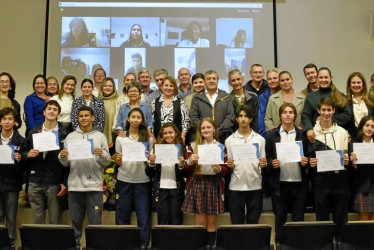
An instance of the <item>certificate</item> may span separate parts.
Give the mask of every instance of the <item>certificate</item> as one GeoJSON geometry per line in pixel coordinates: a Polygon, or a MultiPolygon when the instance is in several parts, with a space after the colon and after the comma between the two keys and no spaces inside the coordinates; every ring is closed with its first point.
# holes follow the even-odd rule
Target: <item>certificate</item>
{"type": "Polygon", "coordinates": [[[353,153],[354,151],[357,157],[357,161],[355,161],[355,164],[373,164],[374,162],[374,143],[353,143],[353,153]]]}
{"type": "Polygon", "coordinates": [[[148,161],[148,144],[147,142],[143,142],[127,143],[125,144],[121,142],[122,151],[123,157],[122,156],[122,161],[127,162],[143,162],[148,161]]]}
{"type": "Polygon", "coordinates": [[[223,164],[224,162],[224,145],[220,144],[211,144],[209,145],[198,145],[198,154],[199,158],[198,160],[198,164],[201,165],[205,164],[206,165],[223,164]]]}
{"type": "Polygon", "coordinates": [[[304,156],[303,151],[303,146],[301,141],[289,141],[287,142],[282,142],[276,143],[277,160],[278,158],[282,164],[285,163],[290,163],[301,162],[301,157],[303,157],[304,156]]]}
{"type": "Polygon", "coordinates": [[[181,145],[179,144],[155,144],[155,148],[156,160],[155,162],[160,164],[165,163],[179,163],[179,158],[181,155],[181,145]]]}
{"type": "Polygon", "coordinates": [[[343,150],[326,150],[324,151],[316,151],[317,165],[317,172],[336,171],[340,170],[344,170],[343,154],[343,150]]]}
{"type": "Polygon", "coordinates": [[[68,141],[67,147],[68,153],[69,151],[68,160],[75,160],[90,159],[94,158],[94,156],[93,149],[94,151],[93,139],[76,139],[78,140],[74,140],[68,141]]]}
{"type": "Polygon", "coordinates": [[[0,164],[14,164],[14,145],[0,145],[0,164]]]}
{"type": "Polygon", "coordinates": [[[257,143],[250,143],[246,144],[237,144],[232,146],[232,153],[234,161],[235,164],[246,163],[254,163],[252,162],[258,163],[260,157],[259,148],[259,144],[257,143]]]}
{"type": "Polygon", "coordinates": [[[52,132],[48,132],[36,133],[32,135],[33,139],[33,145],[34,149],[38,149],[40,153],[41,152],[44,152],[56,150],[60,150],[59,138],[58,135],[57,131],[50,131],[52,132]]]}

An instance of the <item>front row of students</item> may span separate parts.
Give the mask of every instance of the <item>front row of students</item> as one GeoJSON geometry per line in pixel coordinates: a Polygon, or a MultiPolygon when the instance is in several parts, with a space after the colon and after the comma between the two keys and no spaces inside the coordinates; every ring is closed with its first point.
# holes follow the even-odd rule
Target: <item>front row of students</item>
{"type": "MultiPolygon", "coordinates": [[[[132,109],[129,113],[124,135],[117,137],[115,162],[119,166],[115,189],[116,195],[116,224],[130,224],[131,211],[134,206],[141,231],[141,242],[145,247],[149,244],[151,220],[151,206],[158,212],[158,224],[183,224],[183,212],[194,213],[196,224],[205,226],[207,230],[208,245],[213,246],[215,242],[216,221],[217,215],[224,212],[222,197],[225,185],[222,177],[227,173],[231,175],[229,203],[232,224],[258,223],[262,208],[263,190],[271,194],[276,221],[276,242],[282,238],[282,225],[286,222],[287,212],[292,211],[292,221],[302,221],[304,217],[304,209],[307,190],[306,169],[312,178],[317,220],[329,220],[329,213],[333,212],[333,219],[336,224],[336,239],[339,240],[342,228],[347,221],[348,205],[347,201],[348,189],[348,175],[346,170],[323,172],[316,172],[317,159],[314,152],[329,149],[348,151],[348,133],[333,122],[334,105],[331,98],[321,98],[318,106],[319,118],[314,129],[317,140],[313,143],[309,142],[294,123],[298,114],[292,104],[285,103],[279,109],[281,124],[270,132],[266,140],[251,129],[250,125],[254,117],[253,112],[248,105],[241,106],[235,118],[240,128],[226,140],[227,155],[224,164],[208,165],[199,165],[198,146],[205,144],[219,144],[214,122],[209,118],[204,118],[199,125],[195,142],[188,146],[184,159],[183,152],[178,164],[155,164],[157,157],[152,150],[153,146],[148,134],[143,113],[139,108],[132,109]],[[299,163],[283,163],[277,158],[276,142],[302,141],[304,154],[299,163]],[[122,145],[136,142],[149,142],[149,162],[122,162],[122,145]],[[257,143],[259,153],[257,162],[237,163],[233,160],[233,146],[257,143]],[[184,180],[188,176],[186,186],[184,180]]],[[[103,168],[110,163],[110,156],[105,136],[91,125],[95,119],[91,108],[83,106],[79,109],[78,116],[79,127],[62,141],[66,135],[63,130],[56,121],[60,109],[59,104],[54,101],[48,101],[44,108],[45,122],[35,129],[35,133],[41,133],[45,131],[57,131],[60,139],[60,150],[41,152],[33,148],[31,132],[26,141],[13,129],[15,113],[12,109],[6,108],[0,111],[1,144],[15,145],[14,164],[3,165],[0,169],[1,204],[0,209],[4,212],[0,219],[6,218],[12,244],[16,241],[15,216],[17,208],[18,193],[21,188],[22,165],[27,166],[30,180],[30,194],[34,223],[44,223],[44,200],[47,200],[49,209],[56,207],[50,218],[50,222],[59,224],[61,207],[58,198],[66,193],[68,187],[69,195],[68,199],[70,219],[74,228],[78,246],[82,234],[83,218],[87,212],[90,224],[100,224],[102,209],[102,182],[103,168]],[[79,160],[69,160],[68,144],[75,139],[92,139],[94,158],[79,160]]],[[[362,166],[353,164],[357,157],[350,142],[350,164],[347,154],[343,157],[345,165],[357,176],[354,186],[357,193],[355,204],[361,213],[360,218],[370,218],[373,207],[371,200],[373,196],[374,171],[371,165],[362,166]]],[[[165,123],[161,129],[156,143],[169,144],[179,144],[184,147],[180,133],[173,123],[165,123]]],[[[374,131],[374,117],[364,117],[359,126],[358,136],[353,142],[372,142],[374,131]]]]}

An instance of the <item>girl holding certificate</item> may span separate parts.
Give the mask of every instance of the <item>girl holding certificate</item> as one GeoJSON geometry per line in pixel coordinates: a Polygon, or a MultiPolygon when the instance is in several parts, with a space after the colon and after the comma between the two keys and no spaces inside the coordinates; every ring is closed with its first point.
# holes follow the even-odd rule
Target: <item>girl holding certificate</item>
{"type": "MultiPolygon", "coordinates": [[[[184,175],[184,160],[183,153],[179,158],[179,163],[168,163],[154,164],[158,154],[153,154],[148,158],[150,158],[148,166],[146,169],[146,174],[152,178],[152,202],[153,208],[157,211],[158,225],[179,225],[183,224],[183,214],[181,210],[184,198],[184,193],[185,183],[183,173],[184,175]]],[[[181,149],[184,147],[183,140],[177,127],[172,123],[165,123],[161,128],[156,144],[179,144],[181,149]]]]}
{"type": "Polygon", "coordinates": [[[359,216],[360,220],[374,220],[374,163],[370,164],[355,164],[355,161],[357,161],[357,156],[354,151],[354,147],[353,143],[373,143],[374,127],[374,117],[370,116],[364,116],[361,120],[358,126],[358,132],[357,136],[349,145],[350,159],[354,168],[355,172],[355,177],[353,181],[353,189],[355,196],[354,203],[354,207],[357,212],[359,212],[359,216]]]}
{"type": "Polygon", "coordinates": [[[222,199],[221,197],[224,193],[224,182],[222,177],[226,174],[227,170],[226,166],[221,164],[207,165],[199,165],[198,146],[206,144],[220,144],[218,141],[218,135],[213,120],[210,118],[203,118],[199,125],[195,142],[188,146],[186,157],[187,160],[185,166],[186,171],[190,173],[189,177],[186,184],[186,196],[182,208],[183,211],[187,213],[195,213],[195,220],[196,224],[205,226],[208,233],[208,246],[215,246],[216,232],[216,219],[218,214],[222,214],[224,210],[222,199]]]}
{"type": "Polygon", "coordinates": [[[150,178],[145,174],[146,162],[126,162],[122,161],[122,155],[124,145],[139,142],[149,142],[149,136],[148,134],[144,116],[140,108],[134,108],[129,112],[125,128],[125,137],[118,136],[116,139],[115,147],[117,154],[116,163],[119,167],[115,188],[116,198],[115,210],[116,214],[116,225],[130,225],[131,212],[133,205],[135,208],[138,225],[140,229],[140,238],[142,246],[148,246],[150,234],[150,183],[150,178]]]}
{"type": "MultiPolygon", "coordinates": [[[[230,191],[229,200],[230,216],[232,224],[245,224],[245,210],[247,210],[247,224],[257,224],[261,214],[262,208],[262,201],[263,197],[262,190],[262,168],[266,168],[267,164],[265,152],[265,139],[251,128],[251,124],[253,120],[254,114],[251,107],[247,105],[243,105],[239,109],[236,115],[236,120],[239,126],[238,130],[228,138],[225,142],[228,157],[227,166],[232,169],[231,180],[229,186],[230,191]],[[237,162],[234,156],[238,147],[243,147],[251,145],[255,149],[257,144],[256,160],[247,158],[240,162],[237,162]]],[[[246,150],[246,155],[249,155],[247,149],[246,150]]]]}

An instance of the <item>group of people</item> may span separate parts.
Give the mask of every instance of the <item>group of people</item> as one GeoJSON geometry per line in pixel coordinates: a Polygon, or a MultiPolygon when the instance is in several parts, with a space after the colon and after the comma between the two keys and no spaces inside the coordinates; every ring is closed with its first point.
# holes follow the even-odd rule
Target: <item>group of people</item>
{"type": "MultiPolygon", "coordinates": [[[[267,71],[265,80],[264,68],[259,64],[253,64],[249,73],[252,79],[245,84],[242,72],[233,69],[228,75],[228,82],[232,89],[230,94],[218,88],[219,74],[213,70],[192,75],[186,67],[177,71],[180,84],[163,69],[154,70],[153,77],[158,89],[150,89],[151,75],[145,68],[137,74],[129,73],[124,76],[123,95],[118,96],[113,79],[101,68],[95,70],[93,79],[84,79],[81,83],[82,96],[75,97],[76,77],[69,75],[64,77],[59,87],[56,78],[37,75],[33,81],[34,92],[24,101],[24,114],[27,130],[25,139],[17,132],[22,123],[20,105],[15,99],[15,81],[9,73],[0,73],[1,106],[0,119],[2,145],[14,145],[14,164],[4,164],[0,169],[0,209],[3,215],[0,219],[7,224],[12,245],[16,239],[15,219],[17,210],[18,194],[22,186],[23,172],[27,173],[27,191],[35,223],[45,223],[45,207],[49,208],[49,223],[61,224],[63,198],[68,194],[69,216],[75,231],[77,246],[80,245],[84,215],[88,216],[89,224],[100,224],[103,205],[103,174],[105,167],[112,163],[116,165],[115,196],[116,225],[130,224],[131,210],[135,210],[141,234],[141,243],[145,248],[150,243],[151,211],[157,212],[158,224],[169,225],[183,224],[183,213],[195,213],[195,223],[207,228],[207,245],[214,246],[216,238],[216,216],[229,211],[232,224],[257,224],[261,215],[263,195],[270,196],[275,216],[276,243],[282,238],[282,227],[287,219],[287,213],[291,212],[293,221],[303,221],[308,192],[312,194],[317,220],[329,220],[330,211],[336,225],[335,238],[339,241],[351,205],[360,215],[360,219],[374,219],[374,204],[371,200],[374,194],[374,164],[356,164],[357,156],[353,143],[372,143],[374,134],[373,100],[374,92],[368,89],[365,78],[361,73],[355,72],[348,76],[346,94],[338,91],[332,80],[332,74],[327,67],[318,68],[313,64],[306,65],[303,70],[309,85],[299,93],[294,91],[292,73],[274,68],[267,71]],[[343,150],[341,161],[345,164],[341,170],[319,172],[316,151],[343,150]],[[158,163],[154,144],[180,144],[181,153],[177,163],[158,163]],[[277,144],[300,141],[303,153],[298,161],[285,163],[277,152],[277,144]],[[201,145],[215,145],[224,149],[222,162],[215,164],[199,164],[199,151],[201,145]],[[58,138],[59,149],[41,152],[33,147],[36,133],[54,132],[58,138]],[[125,161],[123,156],[125,145],[147,141],[147,161],[125,161]],[[80,139],[92,141],[92,156],[85,159],[69,159],[69,145],[80,139]],[[256,145],[257,157],[249,161],[235,162],[237,148],[256,145]]],[[[370,80],[374,86],[374,73],[370,80]]]]}

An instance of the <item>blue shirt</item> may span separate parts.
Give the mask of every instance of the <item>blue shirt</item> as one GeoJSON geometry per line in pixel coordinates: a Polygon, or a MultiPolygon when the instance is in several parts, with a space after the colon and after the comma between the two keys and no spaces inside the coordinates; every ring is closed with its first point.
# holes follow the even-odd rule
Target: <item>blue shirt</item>
{"type": "Polygon", "coordinates": [[[27,96],[24,103],[24,108],[26,119],[26,123],[27,129],[31,130],[31,129],[45,121],[44,120],[43,109],[46,102],[45,100],[41,98],[40,98],[35,92],[27,96]]]}
{"type": "Polygon", "coordinates": [[[260,135],[266,138],[267,134],[265,125],[264,121],[266,110],[267,104],[269,99],[271,95],[271,91],[269,88],[259,95],[259,101],[258,120],[258,126],[260,135]]]}
{"type": "MultiPolygon", "coordinates": [[[[122,129],[120,130],[125,130],[126,123],[128,116],[128,115],[131,110],[130,103],[126,103],[122,105],[121,104],[118,114],[115,129],[115,130],[122,129]]],[[[142,111],[145,118],[145,123],[146,121],[147,128],[152,128],[152,123],[153,125],[152,118],[152,113],[148,104],[141,102],[139,103],[139,107],[142,111]]]]}

